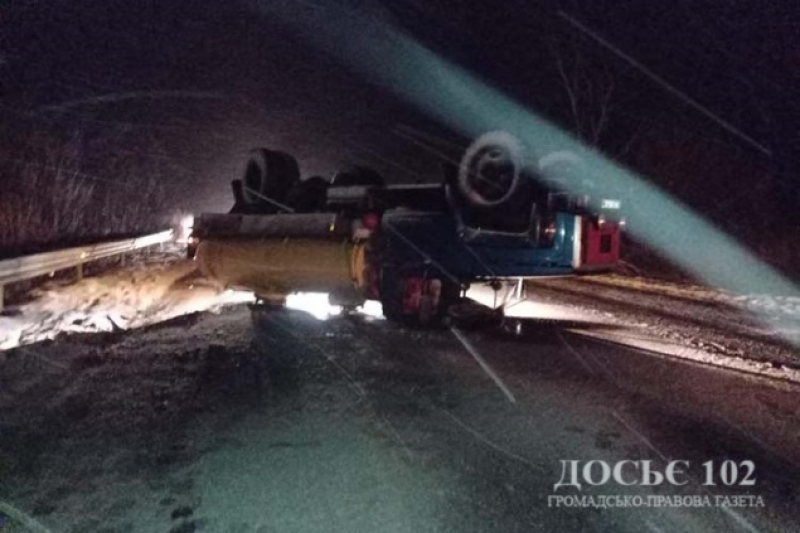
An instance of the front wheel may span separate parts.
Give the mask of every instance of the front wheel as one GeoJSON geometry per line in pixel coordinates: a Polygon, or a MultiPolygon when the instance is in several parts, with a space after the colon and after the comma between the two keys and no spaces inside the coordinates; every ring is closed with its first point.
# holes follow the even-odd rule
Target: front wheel
{"type": "Polygon", "coordinates": [[[402,273],[393,268],[382,268],[380,284],[380,295],[384,316],[389,320],[413,327],[437,327],[443,324],[449,307],[457,302],[460,297],[460,286],[448,279],[427,276],[421,273],[402,273]]]}

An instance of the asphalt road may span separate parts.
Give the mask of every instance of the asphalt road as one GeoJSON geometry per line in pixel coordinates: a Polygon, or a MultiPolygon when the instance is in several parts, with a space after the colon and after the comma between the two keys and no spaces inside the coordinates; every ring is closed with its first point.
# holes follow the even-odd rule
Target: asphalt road
{"type": "MultiPolygon", "coordinates": [[[[573,321],[523,321],[520,331],[487,330],[462,332],[405,330],[382,320],[359,316],[317,320],[300,311],[254,311],[239,305],[217,315],[204,314],[137,331],[79,338],[20,349],[7,360],[0,375],[0,495],[56,531],[229,532],[617,532],[800,532],[800,422],[797,386],[664,357],[582,335],[594,325],[573,321]],[[686,461],[675,485],[641,486],[641,463],[628,463],[621,479],[593,485],[554,487],[562,479],[562,461],[602,461],[612,467],[622,461],[650,461],[651,469],[664,474],[670,461],[686,461]],[[735,461],[742,482],[747,461],[753,462],[753,486],[723,485],[719,473],[724,461],[735,461]],[[717,486],[704,486],[706,462],[711,460],[717,486]],[[617,505],[598,509],[602,495],[617,505]]],[[[589,476],[598,482],[604,468],[597,462],[589,476]]]]}

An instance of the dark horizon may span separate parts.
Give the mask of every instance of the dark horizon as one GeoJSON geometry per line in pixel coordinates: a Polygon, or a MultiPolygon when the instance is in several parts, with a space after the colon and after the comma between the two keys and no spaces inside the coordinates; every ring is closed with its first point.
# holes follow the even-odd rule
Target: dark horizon
{"type": "MultiPolygon", "coordinates": [[[[160,172],[174,176],[167,185],[193,209],[224,209],[229,199],[228,182],[239,173],[246,152],[259,144],[293,151],[300,160],[304,175],[329,175],[348,163],[363,162],[374,166],[395,180],[436,179],[437,159],[392,132],[401,123],[454,140],[458,137],[419,111],[340,64],[333,55],[316,49],[252,2],[213,3],[172,0],[168,2],[89,2],[6,6],[2,22],[3,113],[9,137],[20,131],[81,130],[86,138],[119,138],[117,158],[132,150],[138,160],[163,161],[160,172]]],[[[796,84],[798,57],[790,5],[780,3],[741,5],[739,14],[724,2],[680,3],[670,9],[647,2],[620,7],[608,2],[538,3],[508,0],[492,7],[440,1],[432,3],[402,0],[386,2],[369,12],[392,21],[424,45],[470,71],[566,129],[575,129],[568,100],[553,48],[567,64],[579,57],[590,77],[607,69],[613,86],[610,117],[598,145],[613,156],[636,133],[637,143],[634,152],[622,155],[621,162],[634,165],[659,142],[701,142],[776,177],[775,201],[789,212],[799,195],[795,171],[796,115],[796,84]],[[774,155],[768,157],[690,107],[614,55],[574,30],[558,16],[559,8],[570,13],[740,131],[768,146],[774,155]]],[[[732,177],[731,188],[739,190],[751,186],[746,175],[732,177]]],[[[88,156],[85,171],[104,167],[88,156]]],[[[700,160],[698,173],[708,165],[700,160]]]]}

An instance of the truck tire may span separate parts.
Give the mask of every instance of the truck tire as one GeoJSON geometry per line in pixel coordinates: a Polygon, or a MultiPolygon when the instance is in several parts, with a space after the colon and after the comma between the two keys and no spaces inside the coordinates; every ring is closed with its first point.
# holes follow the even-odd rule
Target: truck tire
{"type": "Polygon", "coordinates": [[[460,162],[456,187],[463,200],[473,208],[486,209],[498,208],[510,202],[517,195],[521,182],[520,172],[523,166],[523,152],[521,143],[511,134],[500,131],[485,133],[475,140],[468,148],[460,162]]]}
{"type": "Polygon", "coordinates": [[[384,316],[388,320],[394,322],[401,322],[403,315],[403,292],[402,279],[398,272],[392,268],[383,268],[380,274],[379,289],[380,299],[384,316]]]}
{"type": "Polygon", "coordinates": [[[299,213],[308,213],[321,212],[324,210],[327,198],[328,181],[319,176],[314,176],[297,182],[288,194],[286,200],[287,205],[299,213]]]}
{"type": "Polygon", "coordinates": [[[384,267],[381,272],[380,287],[380,298],[385,318],[390,321],[413,327],[439,327],[443,325],[450,306],[457,302],[460,296],[460,289],[459,285],[445,278],[426,277],[421,273],[402,273],[393,267],[384,267]],[[407,300],[416,290],[420,292],[419,296],[422,303],[418,308],[410,309],[407,304],[407,300]]]}
{"type": "Polygon", "coordinates": [[[295,158],[288,153],[264,149],[255,149],[250,154],[244,172],[242,180],[243,186],[242,197],[246,204],[262,206],[264,214],[279,211],[278,207],[263,198],[265,197],[279,203],[284,203],[287,195],[292,188],[299,180],[299,166],[295,158]]]}

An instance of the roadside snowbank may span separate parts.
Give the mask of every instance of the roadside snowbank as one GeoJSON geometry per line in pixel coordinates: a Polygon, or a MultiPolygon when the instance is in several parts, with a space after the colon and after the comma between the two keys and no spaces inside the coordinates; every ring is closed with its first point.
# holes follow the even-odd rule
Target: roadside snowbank
{"type": "Polygon", "coordinates": [[[135,328],[163,321],[181,315],[215,308],[228,303],[252,301],[252,295],[225,290],[203,278],[196,270],[193,262],[186,260],[156,264],[141,264],[67,285],[60,282],[52,282],[33,290],[31,300],[26,303],[8,307],[4,316],[0,316],[0,350],[53,338],[62,333],[107,332],[135,328]]]}
{"type": "Polygon", "coordinates": [[[792,317],[800,319],[800,297],[792,296],[767,295],[763,294],[761,295],[747,295],[734,297],[733,300],[748,309],[761,312],[788,317],[792,317]]]}
{"type": "Polygon", "coordinates": [[[775,378],[796,381],[800,378],[800,299],[794,296],[770,295],[740,295],[710,287],[638,277],[628,277],[616,275],[603,275],[587,277],[533,280],[528,285],[530,298],[537,302],[567,305],[603,316],[603,321],[619,328],[611,335],[615,341],[673,356],[775,378]]]}

